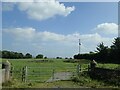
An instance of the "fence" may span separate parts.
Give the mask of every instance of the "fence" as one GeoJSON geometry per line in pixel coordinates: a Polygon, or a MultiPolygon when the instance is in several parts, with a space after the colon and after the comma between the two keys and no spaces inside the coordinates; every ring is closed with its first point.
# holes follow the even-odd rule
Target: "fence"
{"type": "Polygon", "coordinates": [[[48,82],[58,80],[69,80],[71,76],[72,77],[74,75],[76,75],[81,72],[81,66],[79,65],[78,64],[76,68],[68,67],[66,67],[61,69],[60,67],[30,67],[26,66],[22,68],[22,75],[21,73],[22,77],[21,78],[23,79],[20,79],[24,82],[29,82],[33,81],[38,82],[48,82]]]}
{"type": "Polygon", "coordinates": [[[64,66],[58,67],[51,67],[53,66],[49,67],[32,67],[26,66],[20,69],[12,67],[9,66],[11,65],[6,65],[5,69],[2,69],[2,77],[3,75],[2,79],[3,81],[1,82],[3,82],[7,81],[11,79],[11,77],[23,82],[29,82],[33,81],[38,82],[43,82],[59,80],[70,80],[72,76],[78,75],[83,71],[87,71],[89,70],[89,66],[88,68],[84,68],[80,65],[79,64],[75,67],[62,67],[64,66]]]}
{"type": "Polygon", "coordinates": [[[12,67],[14,66],[11,67],[10,76],[13,78],[11,79],[16,79],[21,82],[22,82],[23,71],[22,68],[12,67]]]}
{"type": "Polygon", "coordinates": [[[58,67],[51,67],[53,66],[49,67],[33,67],[27,66],[23,67],[20,69],[12,67],[11,66],[11,70],[10,75],[14,78],[15,78],[20,81],[25,82],[47,82],[59,80],[70,80],[72,76],[78,75],[83,71],[88,71],[88,68],[84,68],[80,65],[79,64],[75,67],[62,67],[64,66],[58,67]]]}
{"type": "Polygon", "coordinates": [[[52,76],[54,72],[54,69],[53,69],[49,67],[29,67],[25,66],[24,68],[23,66],[22,73],[22,81],[26,82],[31,81],[36,81],[43,82],[48,78],[52,76]]]}

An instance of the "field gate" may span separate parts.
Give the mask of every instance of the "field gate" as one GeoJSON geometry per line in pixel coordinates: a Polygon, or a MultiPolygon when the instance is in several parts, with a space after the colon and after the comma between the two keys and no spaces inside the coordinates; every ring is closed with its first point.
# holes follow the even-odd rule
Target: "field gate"
{"type": "Polygon", "coordinates": [[[77,67],[75,68],[72,67],[71,69],[71,67],[63,68],[63,71],[62,69],[61,71],[59,67],[53,67],[55,68],[51,67],[52,68],[48,67],[32,67],[26,66],[22,68],[22,81],[25,82],[31,82],[35,81],[36,82],[49,82],[59,80],[66,80],[71,79],[69,78],[75,75],[78,75],[81,71],[81,65],[77,65],[77,67]]]}

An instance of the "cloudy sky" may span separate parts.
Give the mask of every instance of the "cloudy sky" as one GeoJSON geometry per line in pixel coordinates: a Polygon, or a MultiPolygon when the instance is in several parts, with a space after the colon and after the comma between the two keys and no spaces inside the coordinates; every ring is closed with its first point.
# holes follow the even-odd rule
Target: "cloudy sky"
{"type": "Polygon", "coordinates": [[[2,3],[2,49],[5,50],[9,50],[16,51],[24,53],[28,52],[35,56],[36,55],[40,53],[48,57],[54,57],[58,56],[65,57],[71,57],[74,55],[78,53],[78,40],[81,39],[81,53],[85,53],[96,50],[96,47],[99,43],[104,42],[104,44],[110,46],[112,43],[114,38],[117,37],[118,29],[118,3],[116,2],[64,2],[60,2],[52,0],[49,2],[38,2],[40,3],[31,0],[31,2],[6,2],[2,3]]]}

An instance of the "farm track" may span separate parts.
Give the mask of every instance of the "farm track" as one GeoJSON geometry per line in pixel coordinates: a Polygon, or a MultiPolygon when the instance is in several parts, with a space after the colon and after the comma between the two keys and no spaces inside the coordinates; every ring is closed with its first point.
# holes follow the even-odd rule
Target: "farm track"
{"type": "Polygon", "coordinates": [[[74,74],[71,72],[58,72],[54,74],[54,79],[53,77],[49,77],[51,78],[46,81],[47,82],[52,82],[62,80],[70,80],[71,78],[74,74]]]}
{"type": "MultiPolygon", "coordinates": [[[[58,72],[54,74],[54,80],[53,78],[53,77],[52,77],[46,81],[47,83],[51,82],[60,81],[61,80],[62,81],[67,80],[65,81],[70,80],[71,80],[71,77],[76,73],[70,72],[58,72]]],[[[68,88],[67,86],[56,84],[51,88],[66,88],[67,87],[68,88]]],[[[88,88],[90,87],[81,86],[77,86],[78,89],[79,88],[88,88]]],[[[73,87],[69,87],[70,88],[75,88],[76,88],[76,87],[74,87],[74,83],[73,86],[73,87]]]]}

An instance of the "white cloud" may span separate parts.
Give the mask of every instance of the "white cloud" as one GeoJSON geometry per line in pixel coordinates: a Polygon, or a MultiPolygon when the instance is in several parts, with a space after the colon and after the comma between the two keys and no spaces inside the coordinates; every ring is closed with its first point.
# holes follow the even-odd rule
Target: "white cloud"
{"type": "Polygon", "coordinates": [[[97,25],[97,26],[94,30],[101,34],[110,35],[117,35],[118,33],[118,25],[114,23],[104,23],[97,25]]]}
{"type": "Polygon", "coordinates": [[[75,7],[74,6],[70,7],[66,7],[63,3],[59,3],[58,1],[54,0],[49,0],[51,1],[39,2],[33,2],[27,3],[29,2],[25,3],[20,3],[18,4],[19,10],[24,11],[25,11],[30,19],[41,20],[39,21],[51,18],[57,15],[66,16],[70,14],[71,12],[75,10],[75,7]]]}
{"type": "Polygon", "coordinates": [[[13,10],[15,5],[17,6],[20,11],[24,11],[28,16],[28,18],[40,21],[43,20],[44,20],[55,17],[57,15],[64,16],[68,16],[71,12],[75,10],[75,7],[74,6],[70,7],[66,7],[64,4],[59,2],[60,1],[52,0],[46,0],[39,2],[37,1],[39,0],[31,0],[28,2],[7,2],[3,3],[2,8],[3,11],[11,11],[13,10]]]}
{"type": "MultiPolygon", "coordinates": [[[[55,33],[46,31],[41,32],[36,30],[37,29],[31,28],[13,28],[9,29],[4,29],[3,31],[4,37],[7,33],[7,37],[10,39],[9,35],[13,36],[14,41],[12,42],[11,42],[13,46],[13,49],[19,49],[24,51],[28,51],[32,53],[37,54],[40,52],[48,56],[54,57],[55,56],[59,56],[59,55],[64,57],[67,56],[72,56],[77,53],[78,53],[78,40],[80,37],[82,45],[81,46],[81,53],[85,53],[90,51],[94,51],[95,50],[97,45],[101,42],[102,42],[106,43],[104,44],[110,46],[112,43],[113,38],[102,37],[102,36],[97,33],[93,34],[85,34],[75,33],[66,35],[60,34],[55,33]]],[[[4,42],[3,45],[4,47],[4,42]]]]}
{"type": "Polygon", "coordinates": [[[4,29],[3,32],[6,33],[12,34],[15,38],[17,40],[23,40],[27,39],[28,40],[32,40],[34,37],[35,29],[33,28],[10,28],[8,29],[4,29]]]}

